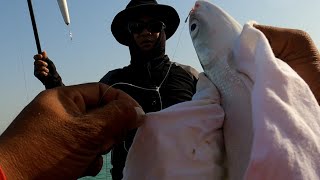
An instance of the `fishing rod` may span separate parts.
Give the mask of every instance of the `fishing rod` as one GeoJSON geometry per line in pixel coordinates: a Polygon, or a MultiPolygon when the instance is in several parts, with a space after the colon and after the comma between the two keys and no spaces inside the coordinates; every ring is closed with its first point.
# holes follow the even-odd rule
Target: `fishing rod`
{"type": "Polygon", "coordinates": [[[32,2],[31,0],[26,0],[28,1],[28,5],[31,19],[32,23],[33,30],[36,43],[38,52],[38,54],[42,54],[40,53],[42,52],[39,38],[37,28],[35,19],[33,11],[32,2]]]}

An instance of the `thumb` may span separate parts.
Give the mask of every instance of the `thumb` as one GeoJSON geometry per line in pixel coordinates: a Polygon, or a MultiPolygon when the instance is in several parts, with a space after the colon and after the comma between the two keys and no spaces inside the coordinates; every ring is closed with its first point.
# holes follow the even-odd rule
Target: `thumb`
{"type": "Polygon", "coordinates": [[[116,100],[112,101],[106,105],[100,110],[104,110],[104,114],[108,114],[108,118],[109,122],[106,122],[107,124],[106,128],[110,127],[115,134],[116,134],[121,131],[126,130],[131,130],[138,127],[143,123],[145,114],[141,107],[138,107],[134,105],[126,100],[116,100]]]}
{"type": "Polygon", "coordinates": [[[102,148],[100,151],[102,154],[109,150],[114,144],[118,142],[124,138],[128,131],[139,127],[144,121],[145,112],[139,107],[133,105],[129,102],[124,100],[114,100],[100,108],[89,113],[93,115],[96,122],[91,122],[96,124],[101,131],[100,137],[96,137],[99,139],[101,138],[103,143],[102,148]]]}
{"type": "Polygon", "coordinates": [[[290,37],[294,34],[291,33],[294,32],[293,30],[284,28],[276,27],[271,26],[254,24],[254,27],[258,29],[265,35],[269,42],[276,57],[280,58],[280,59],[284,60],[284,57],[288,55],[288,53],[286,53],[287,48],[285,47],[289,46],[291,39],[290,37]]]}
{"type": "Polygon", "coordinates": [[[43,61],[44,59],[45,61],[48,57],[47,53],[45,52],[47,51],[43,51],[42,54],[43,61]]]}
{"type": "MultiPolygon", "coordinates": [[[[259,25],[255,24],[254,27],[258,29],[265,35],[269,42],[274,52],[275,56],[285,61],[290,65],[290,61],[295,61],[299,58],[305,61],[304,57],[310,57],[308,56],[318,55],[318,51],[314,43],[309,34],[304,31],[296,29],[283,28],[263,25],[259,25]]],[[[301,61],[297,63],[302,63],[301,61]]],[[[313,58],[310,62],[312,62],[313,58]]],[[[310,61],[305,62],[307,63],[310,61]]]]}

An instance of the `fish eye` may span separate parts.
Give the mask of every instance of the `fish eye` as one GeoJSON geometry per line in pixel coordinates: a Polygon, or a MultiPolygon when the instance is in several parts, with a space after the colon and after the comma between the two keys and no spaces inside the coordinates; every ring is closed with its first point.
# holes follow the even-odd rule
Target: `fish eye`
{"type": "Polygon", "coordinates": [[[194,23],[193,23],[190,28],[191,31],[194,31],[196,29],[197,25],[194,23]]]}
{"type": "Polygon", "coordinates": [[[196,37],[200,29],[200,23],[197,19],[193,18],[191,19],[190,20],[189,27],[189,31],[192,38],[196,37]]]}

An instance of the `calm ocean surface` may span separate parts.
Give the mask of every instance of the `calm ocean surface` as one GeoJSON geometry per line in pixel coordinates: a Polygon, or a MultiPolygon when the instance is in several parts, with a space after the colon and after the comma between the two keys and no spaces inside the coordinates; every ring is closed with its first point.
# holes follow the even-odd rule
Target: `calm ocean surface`
{"type": "Polygon", "coordinates": [[[110,162],[111,160],[111,153],[108,154],[104,156],[103,157],[104,162],[103,165],[102,169],[99,174],[95,177],[85,177],[78,180],[112,180],[110,172],[111,167],[112,167],[110,162]]]}

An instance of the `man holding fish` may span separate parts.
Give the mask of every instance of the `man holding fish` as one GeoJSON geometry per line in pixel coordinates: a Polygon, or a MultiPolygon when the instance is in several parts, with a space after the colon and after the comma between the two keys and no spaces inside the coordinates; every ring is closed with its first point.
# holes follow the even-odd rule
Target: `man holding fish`
{"type": "MultiPolygon", "coordinates": [[[[220,93],[221,105],[225,113],[223,120],[223,133],[226,158],[226,163],[219,166],[226,166],[228,179],[319,179],[320,173],[319,157],[320,153],[320,115],[319,100],[320,66],[319,52],[309,36],[302,31],[257,25],[257,22],[250,22],[242,26],[231,16],[222,9],[207,1],[198,0],[190,13],[189,26],[191,38],[204,72],[220,93]]],[[[212,113],[207,116],[214,116],[212,113]]]]}

